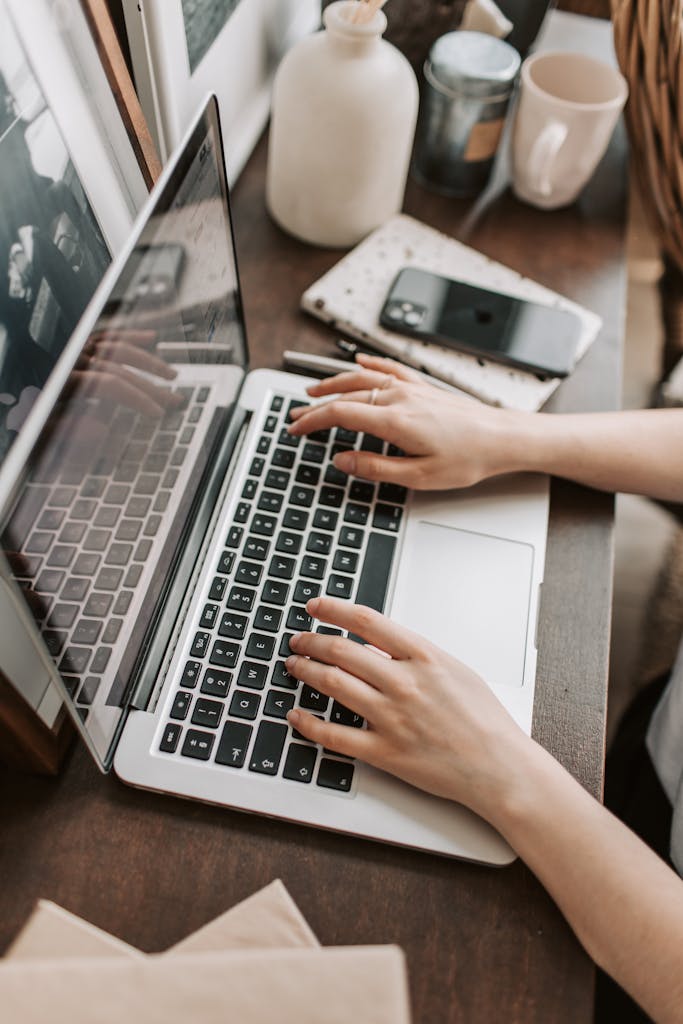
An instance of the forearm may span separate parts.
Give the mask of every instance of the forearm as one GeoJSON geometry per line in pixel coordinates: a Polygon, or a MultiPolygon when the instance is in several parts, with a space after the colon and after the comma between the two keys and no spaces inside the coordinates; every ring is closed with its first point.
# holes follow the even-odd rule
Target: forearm
{"type": "Polygon", "coordinates": [[[683,1020],[683,881],[627,828],[582,789],[560,765],[536,744],[527,743],[518,761],[519,783],[510,780],[505,794],[490,817],[555,900],[589,954],[659,1022],[683,1020]]]}
{"type": "Polygon", "coordinates": [[[541,471],[564,477],[601,490],[642,494],[674,502],[683,501],[683,409],[564,415],[534,414],[513,414],[507,423],[503,422],[499,450],[500,469],[541,471]]]}

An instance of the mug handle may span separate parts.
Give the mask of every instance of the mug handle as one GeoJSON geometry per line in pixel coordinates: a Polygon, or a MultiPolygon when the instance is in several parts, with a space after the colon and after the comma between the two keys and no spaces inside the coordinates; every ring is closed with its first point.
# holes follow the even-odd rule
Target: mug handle
{"type": "Polygon", "coordinates": [[[549,197],[552,193],[551,171],[557,155],[568,134],[568,127],[560,121],[554,121],[547,125],[535,141],[529,155],[529,165],[534,181],[534,188],[536,192],[545,197],[549,197]]]}

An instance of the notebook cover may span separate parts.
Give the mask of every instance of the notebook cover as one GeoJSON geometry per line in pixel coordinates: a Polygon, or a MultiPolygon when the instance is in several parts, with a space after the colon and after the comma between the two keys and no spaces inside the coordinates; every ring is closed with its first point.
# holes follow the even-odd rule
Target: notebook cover
{"type": "Polygon", "coordinates": [[[540,381],[537,376],[436,345],[413,340],[383,329],[377,321],[390,286],[401,268],[412,266],[532,301],[570,311],[579,316],[583,326],[579,343],[579,358],[583,356],[599,332],[602,322],[599,316],[438,231],[402,213],[393,218],[370,235],[305,291],[300,302],[303,309],[341,331],[362,341],[369,341],[382,352],[426,371],[490,404],[527,411],[536,411],[549,399],[562,381],[558,377],[540,381]]]}

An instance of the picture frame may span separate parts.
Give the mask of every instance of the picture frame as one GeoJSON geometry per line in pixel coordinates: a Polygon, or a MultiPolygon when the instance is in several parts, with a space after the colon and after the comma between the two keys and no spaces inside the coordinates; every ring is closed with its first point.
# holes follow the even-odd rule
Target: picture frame
{"type": "Polygon", "coordinates": [[[321,0],[122,0],[138,96],[163,161],[181,138],[187,124],[208,93],[215,92],[219,104],[229,182],[234,184],[269,119],[272,80],[280,58],[295,41],[320,26],[321,0]]]}

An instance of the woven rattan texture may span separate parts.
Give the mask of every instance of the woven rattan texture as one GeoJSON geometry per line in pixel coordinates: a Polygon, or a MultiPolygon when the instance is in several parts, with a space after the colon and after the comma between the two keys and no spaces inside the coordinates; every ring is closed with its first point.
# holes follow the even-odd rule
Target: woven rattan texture
{"type": "Polygon", "coordinates": [[[630,92],[626,113],[634,165],[647,210],[664,249],[679,269],[683,272],[683,0],[612,0],[612,14],[616,52],[620,67],[629,84],[630,92]]]}

